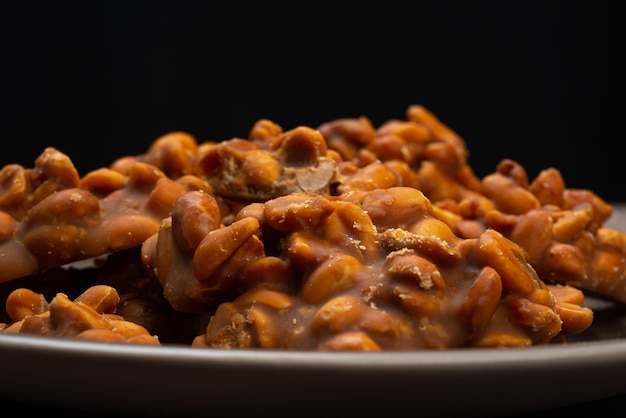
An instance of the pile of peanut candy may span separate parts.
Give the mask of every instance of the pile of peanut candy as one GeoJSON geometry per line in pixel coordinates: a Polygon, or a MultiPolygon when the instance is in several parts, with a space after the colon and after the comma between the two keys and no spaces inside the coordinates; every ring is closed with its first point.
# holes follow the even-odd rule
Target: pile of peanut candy
{"type": "Polygon", "coordinates": [[[155,140],[144,154],[120,157],[107,166],[80,176],[69,157],[53,147],[45,148],[30,169],[11,163],[0,170],[0,292],[7,312],[0,320],[0,334],[14,333],[136,344],[183,344],[199,348],[230,349],[247,348],[330,351],[375,351],[524,346],[566,342],[567,336],[580,334],[593,323],[593,311],[582,303],[588,292],[619,303],[626,303],[626,233],[604,226],[614,208],[590,190],[568,189],[558,169],[547,168],[530,181],[525,168],[511,159],[501,160],[493,173],[479,179],[468,164],[466,143],[422,105],[408,106],[404,119],[391,119],[376,128],[367,117],[336,119],[315,128],[299,126],[288,131],[267,118],[256,121],[246,138],[200,143],[187,132],[171,132],[155,140]]]}

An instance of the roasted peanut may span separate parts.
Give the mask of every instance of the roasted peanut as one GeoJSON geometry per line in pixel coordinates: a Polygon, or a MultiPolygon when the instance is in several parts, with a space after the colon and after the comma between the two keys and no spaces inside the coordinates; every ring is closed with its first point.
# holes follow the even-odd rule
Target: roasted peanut
{"type": "Polygon", "coordinates": [[[208,281],[216,270],[229,258],[250,239],[259,227],[258,221],[254,218],[243,218],[227,226],[209,231],[198,245],[193,254],[192,265],[193,274],[196,279],[202,282],[208,281]]]}
{"type": "Polygon", "coordinates": [[[554,168],[548,168],[541,171],[537,177],[532,182],[529,186],[529,191],[537,197],[542,206],[553,205],[560,207],[563,203],[563,194],[566,188],[564,180],[560,172],[554,168]]]}
{"type": "Polygon", "coordinates": [[[493,201],[496,208],[503,212],[516,215],[526,213],[531,210],[540,208],[539,200],[526,188],[518,184],[514,179],[505,176],[499,173],[494,173],[483,178],[482,183],[481,191],[485,196],[493,201]]]}
{"type": "Polygon", "coordinates": [[[14,212],[15,208],[19,206],[28,196],[30,192],[26,170],[21,166],[17,164],[10,164],[3,167],[0,171],[0,207],[1,209],[10,213],[15,213],[19,216],[21,215],[21,211],[14,212]]]}
{"type": "Polygon", "coordinates": [[[77,186],[80,188],[88,190],[94,194],[103,196],[122,188],[126,182],[126,177],[119,172],[108,168],[100,168],[88,173],[79,180],[77,186]]]}
{"type": "Polygon", "coordinates": [[[319,126],[318,130],[323,136],[329,147],[337,151],[344,160],[349,160],[356,156],[357,151],[376,137],[376,131],[370,120],[366,117],[358,118],[343,118],[327,122],[319,126]]]}
{"type": "Polygon", "coordinates": [[[335,209],[331,202],[325,197],[316,194],[294,193],[289,195],[270,200],[266,202],[264,211],[265,219],[271,227],[279,231],[286,232],[301,230],[307,230],[316,227],[332,213],[335,209]]]}
{"type": "Polygon", "coordinates": [[[369,164],[353,173],[344,172],[345,180],[336,188],[340,194],[346,193],[357,190],[369,191],[377,189],[386,189],[392,187],[401,186],[401,180],[396,173],[387,166],[381,162],[373,162],[375,163],[369,164]]]}
{"type": "Polygon", "coordinates": [[[346,332],[341,334],[333,336],[322,342],[318,348],[323,351],[362,351],[360,352],[372,351],[377,352],[382,351],[380,346],[366,334],[362,332],[346,332]]]}
{"type": "Polygon", "coordinates": [[[349,202],[336,201],[333,204],[335,211],[328,216],[322,223],[320,233],[323,238],[331,244],[337,246],[347,253],[361,260],[365,259],[372,260],[380,258],[377,242],[377,233],[376,228],[367,212],[359,205],[349,202]]]}
{"type": "Polygon", "coordinates": [[[469,322],[470,330],[468,338],[472,339],[476,336],[481,335],[487,327],[498,307],[501,301],[503,288],[501,279],[497,271],[487,265],[480,272],[472,284],[460,307],[458,314],[461,320],[469,322]]]}
{"type": "Polygon", "coordinates": [[[120,301],[120,297],[116,289],[105,285],[97,285],[91,287],[86,290],[73,301],[83,303],[93,308],[97,313],[114,313],[120,301]]]}
{"type": "Polygon", "coordinates": [[[28,289],[16,289],[8,295],[6,302],[6,310],[12,321],[19,321],[29,316],[41,314],[49,309],[49,305],[42,294],[38,294],[28,289]]]}
{"type": "Polygon", "coordinates": [[[435,264],[424,258],[419,256],[407,248],[395,251],[389,254],[386,259],[383,268],[389,276],[396,278],[404,278],[415,281],[419,287],[425,290],[433,289],[443,290],[446,286],[443,276],[435,264]]]}
{"type": "Polygon", "coordinates": [[[18,225],[18,221],[12,216],[5,212],[0,211],[0,242],[5,241],[10,238],[15,230],[16,226],[18,225]]]}
{"type": "Polygon", "coordinates": [[[264,150],[252,150],[245,155],[241,164],[241,168],[244,182],[250,186],[264,189],[269,188],[280,180],[282,173],[282,168],[279,162],[274,159],[269,153],[264,150]]]}
{"type": "Polygon", "coordinates": [[[321,303],[337,292],[352,287],[356,276],[361,268],[361,264],[354,257],[344,254],[338,253],[331,255],[325,260],[320,263],[315,269],[305,280],[302,286],[301,295],[304,301],[312,304],[321,303]]]}
{"type": "Polygon", "coordinates": [[[505,290],[519,293],[527,295],[531,294],[534,290],[542,286],[540,281],[531,267],[527,262],[524,254],[518,246],[508,240],[499,233],[492,230],[487,230],[477,239],[476,250],[479,259],[483,265],[492,267],[500,276],[505,290]]]}
{"type": "Polygon", "coordinates": [[[335,333],[347,329],[360,320],[362,316],[362,307],[359,300],[348,296],[340,296],[332,299],[323,304],[312,318],[311,325],[313,332],[321,332],[325,331],[335,333]]]}
{"type": "Polygon", "coordinates": [[[409,225],[428,216],[432,210],[431,203],[420,190],[405,187],[394,187],[387,189],[376,189],[364,195],[362,199],[362,206],[378,229],[402,227],[406,228],[409,225]]]}
{"type": "Polygon", "coordinates": [[[175,241],[182,251],[192,254],[206,235],[210,232],[220,227],[221,220],[221,216],[218,204],[215,198],[211,195],[201,191],[196,191],[192,192],[188,192],[176,199],[171,212],[172,226],[172,232],[175,241]]]}
{"type": "Polygon", "coordinates": [[[248,135],[250,141],[262,144],[261,147],[265,149],[269,148],[269,143],[284,132],[281,126],[270,120],[266,119],[260,119],[256,122],[255,122],[248,135]],[[268,144],[268,147],[263,145],[268,144]]]}

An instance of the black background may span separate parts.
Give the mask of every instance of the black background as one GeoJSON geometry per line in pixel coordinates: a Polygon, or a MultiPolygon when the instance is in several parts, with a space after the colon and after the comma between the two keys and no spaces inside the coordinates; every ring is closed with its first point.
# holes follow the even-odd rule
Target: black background
{"type": "Polygon", "coordinates": [[[154,139],[173,130],[188,131],[200,141],[246,137],[256,119],[269,118],[287,130],[299,125],[313,126],[341,117],[368,116],[376,126],[391,118],[404,118],[408,105],[422,104],[466,140],[473,169],[481,177],[492,172],[502,158],[512,158],[525,166],[531,179],[542,169],[552,166],[560,169],[569,188],[590,188],[608,201],[626,201],[620,83],[624,48],[620,38],[623,19],[616,2],[568,1],[432,1],[400,2],[240,2],[212,1],[3,2],[2,9],[2,144],[0,166],[15,162],[30,167],[45,146],[54,146],[71,157],[81,174],[109,164],[117,156],[143,153],[154,139]]]}
{"type": "MultiPolygon", "coordinates": [[[[261,117],[271,119],[287,129],[300,125],[315,126],[338,117],[368,116],[376,126],[391,118],[402,118],[409,104],[423,104],[467,141],[472,167],[480,177],[491,172],[502,158],[512,158],[525,165],[531,177],[550,165],[560,169],[569,187],[592,189],[609,201],[626,201],[623,142],[624,138],[621,83],[624,52],[622,39],[624,18],[616,2],[582,1],[414,1],[343,2],[109,1],[60,2],[48,1],[3,2],[0,8],[1,59],[0,164],[17,163],[30,167],[45,146],[54,146],[70,156],[81,173],[104,166],[121,155],[142,153],[159,136],[178,129],[192,133],[200,141],[245,137],[253,123],[261,117]]],[[[624,401],[620,396],[613,401],[571,407],[563,412],[595,413],[598,409],[615,417],[624,401]]]]}

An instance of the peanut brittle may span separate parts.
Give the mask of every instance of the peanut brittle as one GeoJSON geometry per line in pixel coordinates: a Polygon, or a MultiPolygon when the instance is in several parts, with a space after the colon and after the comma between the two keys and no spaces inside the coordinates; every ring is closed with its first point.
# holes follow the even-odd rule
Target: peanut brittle
{"type": "Polygon", "coordinates": [[[68,156],[51,147],[44,150],[30,170],[12,163],[0,170],[0,284],[14,285],[5,303],[10,320],[0,328],[0,333],[29,332],[110,341],[134,340],[161,344],[156,335],[161,331],[194,347],[366,351],[527,346],[562,341],[591,327],[594,312],[583,304],[586,291],[620,303],[626,302],[626,233],[604,226],[614,208],[590,190],[568,189],[558,170],[549,167],[531,181],[522,165],[505,158],[488,177],[478,178],[469,165],[465,141],[421,105],[408,107],[405,119],[389,120],[376,128],[367,117],[337,119],[313,128],[302,126],[286,130],[268,119],[257,120],[246,138],[201,142],[185,132],[173,132],[156,139],[143,155],[122,155],[107,167],[79,176],[68,156]],[[22,280],[95,256],[110,259],[123,252],[122,262],[95,266],[96,279],[75,285],[75,301],[59,289],[49,303],[42,294],[19,286],[22,280]],[[83,300],[104,290],[117,298],[104,311],[83,300]],[[113,335],[108,321],[127,321],[137,334],[113,335]],[[170,330],[180,321],[183,336],[170,330]],[[118,275],[114,267],[127,271],[118,275]]]}

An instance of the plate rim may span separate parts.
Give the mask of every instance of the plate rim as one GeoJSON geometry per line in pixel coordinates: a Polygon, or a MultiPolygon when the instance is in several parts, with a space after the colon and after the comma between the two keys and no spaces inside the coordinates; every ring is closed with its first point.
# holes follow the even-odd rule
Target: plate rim
{"type": "MultiPolygon", "coordinates": [[[[532,412],[626,394],[626,339],[597,340],[523,347],[367,352],[333,352],[251,349],[226,350],[172,345],[157,346],[98,342],[15,334],[0,336],[0,355],[13,359],[4,366],[13,379],[0,379],[0,392],[10,399],[63,408],[74,408],[92,413],[95,408],[102,412],[126,411],[138,414],[196,416],[206,411],[209,404],[214,412],[228,412],[237,401],[236,392],[244,390],[251,403],[237,406],[239,413],[252,413],[280,408],[293,414],[293,409],[309,402],[313,392],[320,399],[327,398],[332,404],[343,403],[356,413],[402,412],[412,405],[431,416],[461,416],[473,413],[484,415],[532,412]],[[126,386],[141,387],[145,393],[129,393],[125,386],[117,387],[123,370],[126,386]],[[59,387],[50,389],[50,381],[39,382],[42,372],[50,376],[59,387]],[[171,404],[171,398],[154,396],[161,393],[176,395],[181,401],[171,404]],[[101,393],[107,393],[112,397],[104,404],[101,393]],[[355,393],[344,392],[349,384],[355,393]],[[92,380],[90,369],[97,375],[98,379],[92,380]],[[287,397],[276,397],[283,392],[287,397]]],[[[324,413],[330,405],[307,404],[309,412],[324,413]]]]}

